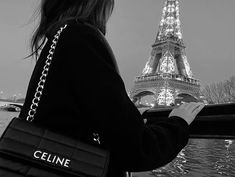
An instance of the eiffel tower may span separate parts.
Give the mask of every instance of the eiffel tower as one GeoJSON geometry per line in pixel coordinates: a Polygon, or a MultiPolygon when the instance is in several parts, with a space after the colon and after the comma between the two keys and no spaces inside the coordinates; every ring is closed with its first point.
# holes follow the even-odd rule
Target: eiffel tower
{"type": "Polygon", "coordinates": [[[182,36],[180,25],[179,12],[179,0],[166,0],[164,6],[157,36],[155,42],[152,46],[151,54],[142,72],[141,76],[136,77],[134,82],[134,86],[130,92],[129,95],[131,99],[136,105],[138,108],[144,105],[141,101],[145,96],[149,96],[153,97],[152,103],[147,105],[151,107],[166,106],[171,106],[180,104],[183,100],[187,100],[196,101],[200,99],[200,84],[199,80],[195,79],[192,72],[188,61],[186,55],[185,50],[185,46],[183,41],[182,36]]]}

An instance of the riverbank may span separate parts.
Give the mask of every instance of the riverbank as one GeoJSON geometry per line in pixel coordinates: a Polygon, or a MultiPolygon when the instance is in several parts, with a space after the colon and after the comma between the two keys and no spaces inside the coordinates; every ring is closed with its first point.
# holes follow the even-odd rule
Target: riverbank
{"type": "Polygon", "coordinates": [[[0,136],[1,136],[8,124],[11,120],[13,117],[17,117],[19,114],[19,112],[14,112],[0,111],[0,136]]]}

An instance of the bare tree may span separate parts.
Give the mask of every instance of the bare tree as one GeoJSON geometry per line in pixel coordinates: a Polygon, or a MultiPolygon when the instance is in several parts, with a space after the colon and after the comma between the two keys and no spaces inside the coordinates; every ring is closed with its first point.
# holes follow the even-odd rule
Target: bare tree
{"type": "Polygon", "coordinates": [[[206,85],[201,91],[201,95],[203,95],[205,100],[209,103],[207,104],[214,104],[212,97],[213,97],[212,94],[211,90],[209,85],[206,85]]]}
{"type": "Polygon", "coordinates": [[[226,82],[225,80],[224,86],[225,94],[226,94],[228,98],[227,102],[235,102],[235,76],[230,77],[226,82]]]}
{"type": "Polygon", "coordinates": [[[208,85],[207,85],[201,90],[202,96],[203,94],[206,100],[209,104],[227,103],[235,102],[235,76],[232,76],[227,80],[223,82],[215,83],[208,85]]]}

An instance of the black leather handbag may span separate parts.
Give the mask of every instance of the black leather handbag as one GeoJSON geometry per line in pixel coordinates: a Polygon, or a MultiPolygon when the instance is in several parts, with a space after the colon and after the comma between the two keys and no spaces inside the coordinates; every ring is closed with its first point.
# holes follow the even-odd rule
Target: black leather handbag
{"type": "Polygon", "coordinates": [[[35,95],[31,105],[30,110],[26,119],[14,118],[7,127],[0,140],[0,176],[3,177],[58,177],[105,177],[106,175],[109,163],[109,151],[100,148],[96,146],[92,145],[73,139],[36,125],[33,122],[36,111],[43,89],[46,78],[56,45],[58,41],[60,34],[67,26],[66,24],[65,26],[60,28],[55,36],[50,49],[35,95]]]}

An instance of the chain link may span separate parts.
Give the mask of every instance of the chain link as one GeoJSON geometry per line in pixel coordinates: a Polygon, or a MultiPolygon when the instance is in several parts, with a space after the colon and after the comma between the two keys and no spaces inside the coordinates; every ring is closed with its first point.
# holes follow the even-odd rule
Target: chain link
{"type": "Polygon", "coordinates": [[[40,80],[36,89],[36,94],[35,92],[34,97],[31,104],[30,109],[27,116],[26,120],[32,122],[34,120],[34,116],[36,113],[37,108],[40,100],[41,98],[45,83],[46,79],[47,76],[49,71],[49,67],[51,64],[53,56],[57,43],[59,39],[60,35],[62,32],[67,26],[67,24],[64,25],[66,26],[61,27],[57,32],[57,34],[55,34],[54,38],[50,47],[49,54],[47,55],[47,59],[45,63],[45,65],[41,74],[40,80]]]}

